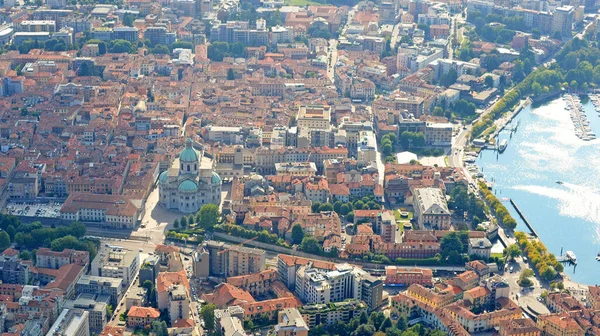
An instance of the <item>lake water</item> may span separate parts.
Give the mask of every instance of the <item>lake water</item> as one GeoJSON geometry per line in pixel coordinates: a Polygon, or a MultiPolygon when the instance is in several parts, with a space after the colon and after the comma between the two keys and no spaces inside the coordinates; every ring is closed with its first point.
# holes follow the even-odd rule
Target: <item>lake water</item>
{"type": "MultiPolygon", "coordinates": [[[[496,196],[502,200],[518,223],[518,230],[529,231],[508,201],[509,197],[514,200],[550,251],[558,256],[563,248],[563,253],[569,249],[576,254],[578,261],[577,267],[565,265],[565,272],[571,279],[589,285],[600,284],[600,262],[595,260],[600,248],[600,139],[585,142],[577,137],[564,100],[557,99],[538,107],[527,107],[513,120],[513,124],[519,123],[518,130],[511,135],[507,130],[500,133],[500,139],[509,139],[508,146],[504,153],[500,154],[484,149],[476,163],[483,171],[487,180],[493,182],[496,196]],[[562,185],[555,182],[562,181],[562,185]]],[[[600,135],[600,117],[591,102],[585,102],[584,107],[593,132],[600,135]]]]}

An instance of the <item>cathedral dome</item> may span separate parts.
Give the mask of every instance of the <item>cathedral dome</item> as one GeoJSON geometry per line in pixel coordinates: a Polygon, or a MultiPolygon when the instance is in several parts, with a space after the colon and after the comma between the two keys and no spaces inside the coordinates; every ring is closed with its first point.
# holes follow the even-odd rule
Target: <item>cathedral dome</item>
{"type": "Polygon", "coordinates": [[[167,176],[167,171],[162,172],[159,176],[159,183],[162,183],[166,182],[167,176]]]}
{"type": "Polygon", "coordinates": [[[189,137],[186,141],[186,145],[185,149],[181,152],[179,157],[181,162],[198,162],[198,153],[192,147],[192,142],[190,138],[189,137]]]}
{"type": "Polygon", "coordinates": [[[181,182],[178,188],[179,191],[186,192],[193,192],[198,190],[196,183],[190,180],[183,180],[185,181],[181,182]]]}
{"type": "Polygon", "coordinates": [[[219,175],[215,172],[212,172],[211,182],[213,185],[217,185],[221,184],[221,179],[219,175]]]}

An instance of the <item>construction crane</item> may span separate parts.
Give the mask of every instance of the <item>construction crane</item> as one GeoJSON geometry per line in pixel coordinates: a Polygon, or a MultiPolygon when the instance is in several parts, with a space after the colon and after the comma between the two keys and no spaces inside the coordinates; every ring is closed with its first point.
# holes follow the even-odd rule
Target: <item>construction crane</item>
{"type": "Polygon", "coordinates": [[[219,251],[218,254],[219,255],[221,255],[226,252],[230,250],[231,248],[236,247],[240,247],[245,244],[254,240],[258,238],[259,237],[255,237],[253,238],[252,238],[242,242],[243,243],[238,244],[224,250],[219,251]]]}

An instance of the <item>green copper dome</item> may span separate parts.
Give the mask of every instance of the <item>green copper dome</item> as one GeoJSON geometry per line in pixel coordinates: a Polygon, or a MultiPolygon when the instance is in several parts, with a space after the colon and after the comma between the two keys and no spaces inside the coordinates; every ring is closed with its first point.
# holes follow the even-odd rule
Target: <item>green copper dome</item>
{"type": "Polygon", "coordinates": [[[193,192],[197,190],[198,188],[195,182],[194,182],[190,180],[183,180],[185,181],[181,182],[178,188],[179,191],[188,192],[193,192]]]}
{"type": "Polygon", "coordinates": [[[186,141],[186,145],[185,149],[181,152],[179,157],[181,162],[198,162],[198,155],[196,151],[192,147],[192,142],[190,138],[189,137],[186,141]]]}
{"type": "Polygon", "coordinates": [[[167,171],[162,172],[159,176],[159,183],[162,183],[166,182],[167,176],[167,171]]]}
{"type": "Polygon", "coordinates": [[[212,172],[212,174],[211,181],[213,185],[216,185],[221,184],[221,179],[219,175],[215,172],[212,172]]]}

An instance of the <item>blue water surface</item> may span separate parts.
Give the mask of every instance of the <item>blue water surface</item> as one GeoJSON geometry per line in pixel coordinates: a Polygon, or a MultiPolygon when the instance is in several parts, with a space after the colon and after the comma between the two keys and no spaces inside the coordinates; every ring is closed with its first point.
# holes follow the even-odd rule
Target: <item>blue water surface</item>
{"type": "MultiPolygon", "coordinates": [[[[504,203],[518,223],[518,230],[529,231],[508,201],[509,197],[514,200],[536,231],[549,250],[557,255],[568,250],[574,251],[578,260],[578,265],[565,267],[565,272],[571,279],[589,285],[600,284],[600,262],[595,259],[600,250],[600,138],[592,141],[583,141],[577,137],[564,100],[560,98],[537,107],[527,106],[512,122],[519,125],[515,132],[504,131],[499,135],[500,139],[509,139],[507,149],[501,154],[488,150],[483,150],[476,164],[481,168],[487,180],[494,183],[494,192],[504,203]]],[[[600,117],[592,103],[584,101],[584,109],[593,132],[600,134],[600,117]]]]}

